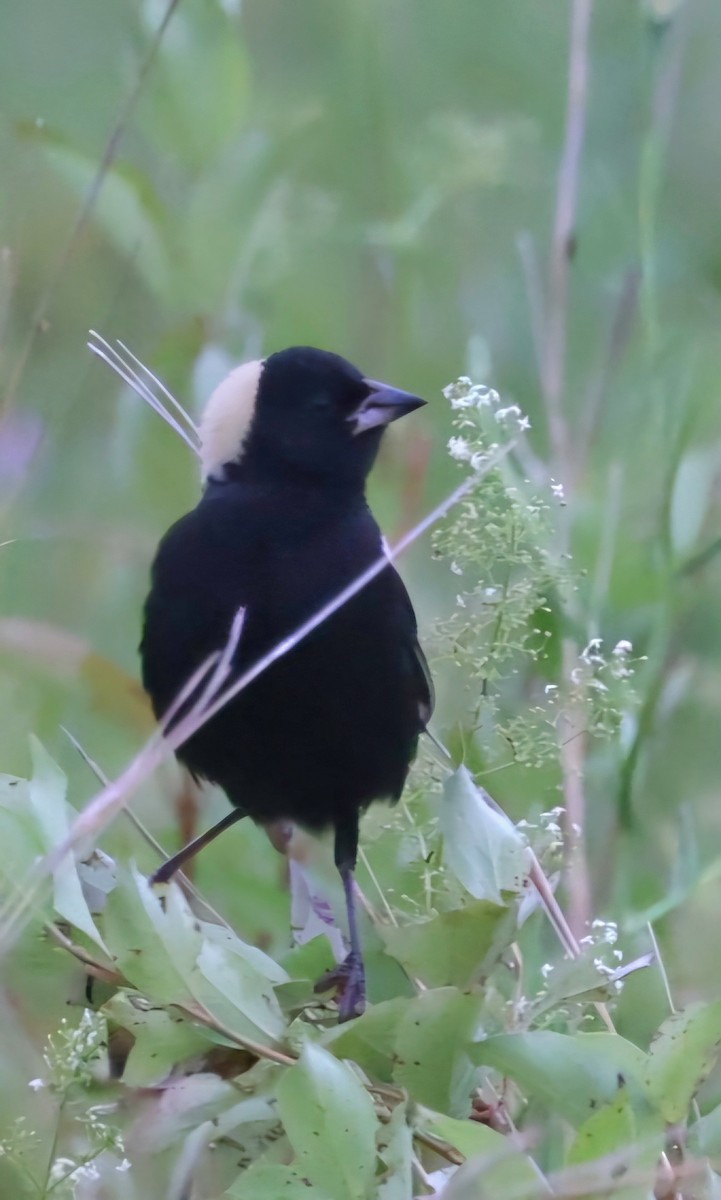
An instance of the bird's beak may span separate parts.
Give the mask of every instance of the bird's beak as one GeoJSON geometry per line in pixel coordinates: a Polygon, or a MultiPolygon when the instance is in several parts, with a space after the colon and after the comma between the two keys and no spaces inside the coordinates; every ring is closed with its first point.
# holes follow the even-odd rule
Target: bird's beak
{"type": "Polygon", "coordinates": [[[353,425],[352,431],[354,436],[376,427],[386,425],[424,405],[426,401],[416,396],[374,380],[366,379],[365,382],[371,389],[370,393],[348,419],[353,425]]]}

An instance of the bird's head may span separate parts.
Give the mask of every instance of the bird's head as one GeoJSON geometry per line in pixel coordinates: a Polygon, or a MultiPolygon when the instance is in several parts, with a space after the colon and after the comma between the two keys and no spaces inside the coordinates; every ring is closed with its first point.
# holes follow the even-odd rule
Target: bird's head
{"type": "Polygon", "coordinates": [[[252,466],[257,471],[286,469],[353,482],[363,482],[373,463],[386,425],[426,403],[418,397],[368,378],[341,356],[309,347],[293,347],[270,355],[267,359],[246,363],[234,369],[210,396],[200,426],[203,479],[231,479],[241,470],[252,466]]]}

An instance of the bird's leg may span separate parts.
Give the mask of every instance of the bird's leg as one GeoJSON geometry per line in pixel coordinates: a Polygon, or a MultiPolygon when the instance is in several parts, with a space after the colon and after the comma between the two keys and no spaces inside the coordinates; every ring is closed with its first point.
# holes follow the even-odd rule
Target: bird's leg
{"type": "Polygon", "coordinates": [[[340,990],[339,1009],[339,1021],[346,1021],[362,1014],[365,1008],[366,998],[365,972],[357,918],[354,876],[357,854],[359,829],[358,814],[354,812],[352,816],[336,823],[335,840],[335,860],[344,888],[348,926],[350,950],[344,962],[337,968],[327,973],[316,985],[316,991],[321,991],[335,985],[340,990]]]}
{"type": "Polygon", "coordinates": [[[191,858],[223,832],[239,820],[246,816],[245,810],[241,808],[234,808],[220,821],[204,833],[193,840],[167,861],[151,876],[149,882],[153,884],[165,883],[191,858]]]}

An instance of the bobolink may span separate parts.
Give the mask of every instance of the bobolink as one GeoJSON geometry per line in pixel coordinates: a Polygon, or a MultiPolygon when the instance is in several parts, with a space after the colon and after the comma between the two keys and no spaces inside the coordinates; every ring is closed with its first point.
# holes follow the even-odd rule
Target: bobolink
{"type": "MultiPolygon", "coordinates": [[[[226,644],[236,611],[244,607],[245,617],[232,668],[236,677],[337,595],[383,554],[382,536],[365,500],[365,483],[387,424],[423,405],[422,399],[369,379],[342,357],[310,347],[293,347],[235,369],[210,397],[200,427],[204,490],[196,508],[173,525],[161,541],[153,566],[141,646],[143,681],[159,718],[165,714],[195,669],[226,644]]],[[[403,583],[391,563],[295,647],[256,678],[180,748],[177,755],[195,776],[222,786],[235,811],[155,873],[154,881],[165,881],[202,844],[245,814],[262,824],[288,819],[311,830],[335,829],[335,860],[344,884],[351,950],[342,971],[341,1021],[364,1011],[365,978],[354,903],[353,873],[356,862],[360,813],[375,799],[398,800],[432,706],[432,688],[425,660],[418,643],[415,614],[403,583]]]]}

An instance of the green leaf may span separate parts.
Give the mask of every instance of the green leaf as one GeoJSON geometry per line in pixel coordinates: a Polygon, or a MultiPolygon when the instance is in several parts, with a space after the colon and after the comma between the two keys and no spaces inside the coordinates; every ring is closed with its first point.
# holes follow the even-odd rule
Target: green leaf
{"type": "MultiPolygon", "coordinates": [[[[232,1200],[337,1200],[337,1196],[309,1185],[301,1173],[290,1167],[277,1164],[267,1164],[259,1163],[252,1166],[240,1176],[224,1194],[232,1200]]],[[[411,1196],[409,1191],[405,1197],[411,1196]]]]}
{"type": "Polygon", "coordinates": [[[380,1127],[378,1134],[378,1150],[385,1169],[377,1187],[377,1200],[406,1200],[413,1194],[412,1166],[413,1144],[413,1135],[407,1121],[405,1106],[399,1103],[393,1111],[389,1122],[380,1127]]]}
{"type": "Polygon", "coordinates": [[[254,1040],[280,1040],[285,1032],[286,1023],[273,989],[273,982],[288,978],[281,967],[255,948],[246,946],[229,931],[208,932],[209,927],[196,919],[178,886],[172,883],[166,890],[163,903],[143,875],[133,869],[131,877],[121,875],[118,887],[110,894],[105,921],[108,939],[121,970],[129,981],[154,1000],[192,1007],[194,1001],[238,1035],[254,1040]],[[258,970],[262,966],[268,970],[272,979],[258,970]]]}
{"type": "Polygon", "coordinates": [[[413,1099],[435,1110],[457,1115],[467,1114],[469,1099],[476,1073],[468,1054],[469,1047],[477,1036],[483,1000],[481,996],[463,993],[452,988],[428,991],[406,1003],[396,1034],[393,1076],[397,1083],[408,1090],[413,1099]]]}
{"type": "Polygon", "coordinates": [[[352,1071],[320,1046],[309,1043],[304,1048],[296,1065],[286,1071],[281,1078],[276,1093],[281,1117],[302,1175],[333,1197],[346,1197],[350,1200],[367,1200],[372,1193],[376,1159],[375,1138],[378,1123],[371,1098],[352,1071]]]}
{"type": "Polygon", "coordinates": [[[690,1152],[717,1160],[721,1160],[721,1104],[692,1125],[688,1131],[688,1141],[690,1152]]]}
{"type": "Polygon", "coordinates": [[[452,911],[442,913],[427,921],[402,927],[383,927],[381,931],[388,953],[398,960],[413,977],[418,978],[428,987],[458,986],[465,987],[487,968],[487,959],[496,958],[491,952],[497,948],[498,953],[511,941],[513,934],[500,940],[497,935],[502,921],[507,929],[509,913],[508,909],[482,899],[452,911]]]}
{"type": "MultiPolygon", "coordinates": [[[[123,258],[131,259],[151,290],[158,294],[168,294],[171,264],[161,236],[162,225],[160,208],[150,193],[146,181],[136,173],[114,166],[105,176],[102,187],[93,208],[93,220],[123,258]]],[[[97,173],[97,164],[60,140],[46,144],[47,160],[78,198],[85,199],[97,173]]]]}
{"type": "Polygon", "coordinates": [[[452,1179],[458,1191],[457,1200],[467,1196],[471,1200],[486,1195],[498,1197],[513,1195],[520,1197],[541,1194],[542,1180],[539,1170],[528,1156],[514,1148],[512,1142],[501,1134],[477,1122],[457,1119],[433,1112],[428,1123],[430,1131],[448,1142],[469,1160],[469,1166],[456,1173],[452,1179]],[[483,1192],[478,1191],[479,1178],[483,1183],[483,1192]]]}
{"type": "Polygon", "coordinates": [[[652,1041],[648,1057],[646,1081],[650,1101],[658,1108],[666,1121],[673,1123],[683,1119],[699,1086],[708,1075],[717,1058],[721,1041],[721,1001],[707,1005],[694,1003],[669,1017],[661,1026],[652,1041]]]}
{"type": "Polygon", "coordinates": [[[479,1017],[484,998],[449,987],[431,990],[409,1000],[400,998],[372,1007],[361,1017],[345,1026],[339,1026],[323,1035],[322,1044],[339,1057],[350,1058],[375,1078],[384,1082],[395,1082],[408,1089],[413,1099],[439,1111],[467,1113],[475,1070],[468,1057],[468,1049],[478,1036],[479,1017]]]}
{"type": "Polygon", "coordinates": [[[337,1025],[322,1036],[321,1044],[332,1051],[337,1057],[351,1059],[377,1080],[390,1083],[393,1079],[394,1053],[399,1025],[408,1009],[408,1001],[403,998],[396,998],[371,1007],[359,1018],[344,1025],[337,1025]]]}
{"type": "Polygon", "coordinates": [[[135,1039],[122,1076],[125,1087],[150,1087],[163,1081],[174,1067],[212,1044],[204,1028],[183,1017],[175,1009],[172,1013],[160,1008],[140,1008],[132,995],[120,990],[102,1008],[109,1020],[129,1031],[135,1039]]]}
{"type": "Polygon", "coordinates": [[[485,899],[501,906],[510,895],[518,895],[523,891],[530,867],[530,851],[524,839],[508,818],[494,810],[485,800],[482,789],[477,787],[467,769],[462,765],[446,780],[440,815],[440,823],[444,841],[444,857],[449,867],[467,891],[477,899],[485,899]]]}
{"type": "Polygon", "coordinates": [[[506,1034],[489,1038],[472,1047],[471,1056],[476,1063],[492,1067],[511,1078],[527,1093],[549,1109],[558,1113],[577,1128],[598,1108],[617,1099],[621,1091],[628,1089],[632,1103],[642,1109],[646,1107],[643,1080],[647,1057],[641,1049],[617,1035],[606,1033],[569,1035],[548,1031],[536,1031],[528,1033],[506,1034]]]}
{"type": "Polygon", "coordinates": [[[145,1098],[139,1097],[134,1109],[138,1113],[129,1134],[129,1140],[137,1151],[155,1154],[192,1134],[206,1121],[217,1123],[220,1115],[234,1106],[238,1093],[233,1085],[208,1072],[170,1079],[163,1088],[149,1094],[145,1098]]]}
{"type": "Polygon", "coordinates": [[[167,894],[168,911],[164,913],[159,897],[140,873],[134,869],[130,872],[119,870],[117,887],[110,893],[104,920],[105,934],[113,957],[127,980],[151,998],[162,1003],[186,1003],[193,998],[187,980],[200,948],[200,935],[190,922],[181,929],[182,912],[177,885],[171,885],[167,894]]]}
{"type": "Polygon", "coordinates": [[[671,496],[669,518],[671,544],[676,555],[681,558],[692,550],[701,532],[713,493],[719,465],[718,447],[714,444],[712,446],[700,447],[689,450],[680,461],[675,474],[671,496]]]}
{"type": "Polygon", "coordinates": [[[28,780],[8,775],[0,775],[0,835],[2,839],[3,853],[0,857],[0,875],[10,890],[15,887],[46,849],[46,843],[31,806],[28,780]]]}
{"type": "Polygon", "coordinates": [[[615,1100],[592,1114],[580,1127],[567,1155],[567,1164],[572,1165],[587,1162],[600,1158],[632,1143],[636,1137],[636,1123],[626,1089],[620,1090],[615,1100]]]}
{"type": "MultiPolygon", "coordinates": [[[[232,1134],[233,1155],[236,1161],[255,1164],[271,1145],[276,1145],[278,1140],[278,1119],[275,1107],[267,1096],[249,1096],[237,1104],[201,1121],[184,1138],[181,1150],[173,1166],[171,1183],[167,1195],[167,1200],[185,1200],[194,1189],[194,1181],[210,1143],[215,1143],[216,1150],[218,1142],[232,1134]]],[[[252,1166],[241,1177],[244,1182],[255,1174],[252,1166]]],[[[278,1184],[295,1181],[293,1171],[286,1179],[279,1177],[278,1184]]]]}
{"type": "Polygon", "coordinates": [[[293,980],[306,980],[313,983],[336,964],[336,961],[330,941],[324,933],[301,945],[296,945],[281,957],[282,967],[287,971],[293,980]]]}
{"type": "Polygon", "coordinates": [[[259,948],[245,942],[227,926],[200,921],[199,926],[205,940],[219,945],[232,956],[240,959],[251,968],[253,972],[276,985],[287,983],[290,977],[284,967],[259,948]]]}
{"type": "MultiPolygon", "coordinates": [[[[33,773],[28,785],[28,797],[40,831],[46,853],[65,841],[69,831],[68,807],[66,802],[67,778],[37,739],[31,735],[29,739],[32,759],[33,773]]],[[[73,854],[65,856],[53,873],[54,905],[56,912],[73,926],[83,932],[107,954],[107,949],[91,915],[82,887],[73,854]]]]}
{"type": "MultiPolygon", "coordinates": [[[[595,1112],[580,1128],[567,1154],[567,1168],[589,1164],[590,1170],[597,1172],[597,1183],[593,1186],[594,1194],[607,1194],[606,1188],[621,1200],[648,1200],[651,1195],[650,1181],[654,1179],[659,1156],[664,1147],[665,1127],[659,1115],[647,1112],[639,1113],[633,1110],[627,1089],[622,1089],[614,1101],[595,1112]],[[624,1187],[619,1185],[625,1176],[649,1180],[649,1184],[639,1183],[624,1187]]],[[[573,1187],[572,1175],[568,1171],[564,1177],[565,1187],[570,1191],[573,1187]]],[[[579,1181],[585,1181],[588,1190],[588,1177],[585,1171],[579,1171],[579,1181]]]]}
{"type": "Polygon", "coordinates": [[[225,1024],[229,1025],[237,1033],[255,1040],[279,1041],[284,1035],[286,1023],[273,989],[272,982],[242,958],[219,945],[205,940],[198,955],[197,968],[190,979],[194,996],[225,1024]]]}

